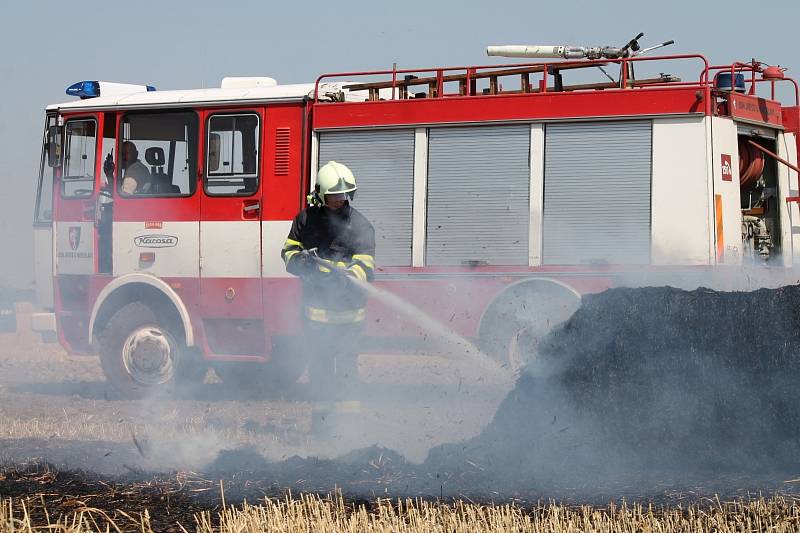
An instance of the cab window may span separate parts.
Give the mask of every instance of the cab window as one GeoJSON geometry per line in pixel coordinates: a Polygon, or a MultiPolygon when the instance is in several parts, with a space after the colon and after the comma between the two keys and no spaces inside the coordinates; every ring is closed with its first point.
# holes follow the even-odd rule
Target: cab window
{"type": "Polygon", "coordinates": [[[120,195],[131,197],[157,197],[188,196],[194,193],[196,186],[196,173],[198,122],[197,115],[189,110],[180,112],[142,113],[129,114],[124,117],[121,127],[120,162],[117,180],[117,189],[120,195]]]}
{"type": "Polygon", "coordinates": [[[241,114],[217,114],[210,117],[208,123],[208,129],[205,182],[206,193],[214,196],[250,196],[258,190],[259,167],[260,119],[257,113],[243,113],[241,114]]]}
{"type": "Polygon", "coordinates": [[[84,120],[73,120],[66,123],[65,132],[64,162],[61,183],[61,192],[64,198],[78,198],[91,196],[94,190],[95,172],[96,137],[96,121],[89,119],[84,120]]]}
{"type": "Polygon", "coordinates": [[[56,127],[57,121],[55,115],[46,115],[45,126],[43,138],[44,141],[41,155],[35,214],[35,224],[44,226],[49,225],[52,221],[53,199],[53,183],[56,173],[55,165],[51,166],[48,162],[48,154],[49,146],[48,131],[52,128],[56,127]]]}

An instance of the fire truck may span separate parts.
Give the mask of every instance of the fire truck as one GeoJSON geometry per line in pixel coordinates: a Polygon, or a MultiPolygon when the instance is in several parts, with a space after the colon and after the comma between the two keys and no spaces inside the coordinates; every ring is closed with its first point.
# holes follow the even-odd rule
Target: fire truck
{"type": "MultiPolygon", "coordinates": [[[[305,206],[318,167],[332,160],[348,165],[357,177],[359,188],[354,204],[376,229],[376,286],[396,294],[513,368],[522,365],[520,339],[532,342],[575,310],[582,296],[640,277],[653,281],[662,273],[711,271],[744,265],[785,270],[800,260],[800,189],[797,166],[800,129],[798,86],[781,68],[753,60],[714,66],[700,53],[641,57],[637,42],[627,50],[561,47],[491,48],[489,53],[547,60],[520,63],[324,74],[309,84],[281,85],[271,78],[224,78],[219,88],[159,91],[152,87],[87,81],[72,85],[66,93],[80,98],[46,107],[35,224],[37,291],[43,311],[34,316],[34,329],[56,337],[71,354],[99,355],[107,379],[121,391],[166,389],[177,382],[197,380],[212,366],[225,382],[279,387],[299,379],[308,356],[323,348],[303,344],[300,281],[286,272],[279,254],[294,216],[305,206]],[[132,189],[124,186],[123,152],[135,155],[148,187],[132,189]],[[795,97],[785,104],[776,99],[782,85],[795,97]]],[[[373,298],[368,306],[362,352],[437,353],[436,339],[402,314],[373,298]]]]}

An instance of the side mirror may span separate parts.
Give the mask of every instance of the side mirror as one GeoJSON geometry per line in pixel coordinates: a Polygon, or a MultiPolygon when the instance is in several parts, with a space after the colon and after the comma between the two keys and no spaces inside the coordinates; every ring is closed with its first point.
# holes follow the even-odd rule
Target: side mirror
{"type": "Polygon", "coordinates": [[[61,132],[61,128],[58,126],[50,126],[47,130],[47,158],[49,167],[57,167],[61,166],[62,145],[61,132]]]}
{"type": "Polygon", "coordinates": [[[219,169],[220,159],[221,135],[218,133],[212,133],[209,135],[208,158],[208,172],[214,172],[219,169]]]}

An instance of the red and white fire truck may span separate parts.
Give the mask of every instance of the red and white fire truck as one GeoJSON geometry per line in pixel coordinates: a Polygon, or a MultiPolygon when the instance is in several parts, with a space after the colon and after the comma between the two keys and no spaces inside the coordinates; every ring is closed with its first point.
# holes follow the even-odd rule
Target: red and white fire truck
{"type": "MultiPolygon", "coordinates": [[[[517,343],[523,330],[545,330],[575,308],[582,293],[602,290],[641,274],[652,282],[659,273],[704,271],[745,264],[790,267],[800,261],[800,195],[797,170],[800,117],[797,84],[779,68],[755,61],[714,66],[699,54],[652,57],[584,53],[580,59],[497,65],[329,74],[303,85],[280,85],[270,78],[225,78],[219,88],[161,91],[149,87],[81,81],[67,91],[82,98],[47,107],[35,221],[38,292],[44,311],[34,316],[34,329],[53,332],[71,354],[99,354],[108,378],[123,390],[139,385],[154,388],[197,377],[213,366],[224,381],[293,382],[303,370],[302,355],[325,348],[302,345],[300,281],[287,274],[279,254],[293,217],[303,208],[317,169],[331,159],[348,165],[357,177],[359,188],[354,204],[376,228],[376,284],[400,296],[505,362],[519,364],[517,343]],[[148,191],[124,191],[119,153],[132,142],[152,181],[148,191]],[[785,105],[776,100],[776,87],[786,86],[795,100],[785,105]],[[682,79],[664,72],[677,70],[691,74],[682,79]]],[[[379,301],[369,302],[363,352],[437,351],[429,334],[379,301]]],[[[558,48],[554,55],[570,58],[569,49],[558,48]]]]}

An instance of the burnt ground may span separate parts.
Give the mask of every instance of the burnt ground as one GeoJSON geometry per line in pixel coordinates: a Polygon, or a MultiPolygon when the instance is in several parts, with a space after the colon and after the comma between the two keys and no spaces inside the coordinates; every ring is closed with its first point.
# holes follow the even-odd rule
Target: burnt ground
{"type": "Polygon", "coordinates": [[[114,508],[136,513],[144,507],[174,514],[221,506],[223,490],[229,504],[300,491],[323,493],[339,488],[348,497],[369,499],[388,496],[457,497],[480,501],[605,503],[621,499],[679,504],[718,494],[725,498],[800,491],[800,400],[795,385],[800,379],[800,287],[744,293],[724,293],[670,289],[617,289],[586,298],[580,311],[539,345],[539,356],[514,385],[487,382],[479,375],[468,376],[452,363],[434,358],[362,357],[361,413],[342,417],[337,438],[311,435],[311,405],[306,384],[281,392],[258,391],[245,394],[212,382],[172,400],[120,401],[107,396],[96,359],[65,356],[59,349],[41,345],[23,332],[3,342],[0,358],[0,459],[6,464],[0,475],[0,496],[42,493],[59,509],[112,502],[114,508]]]}

